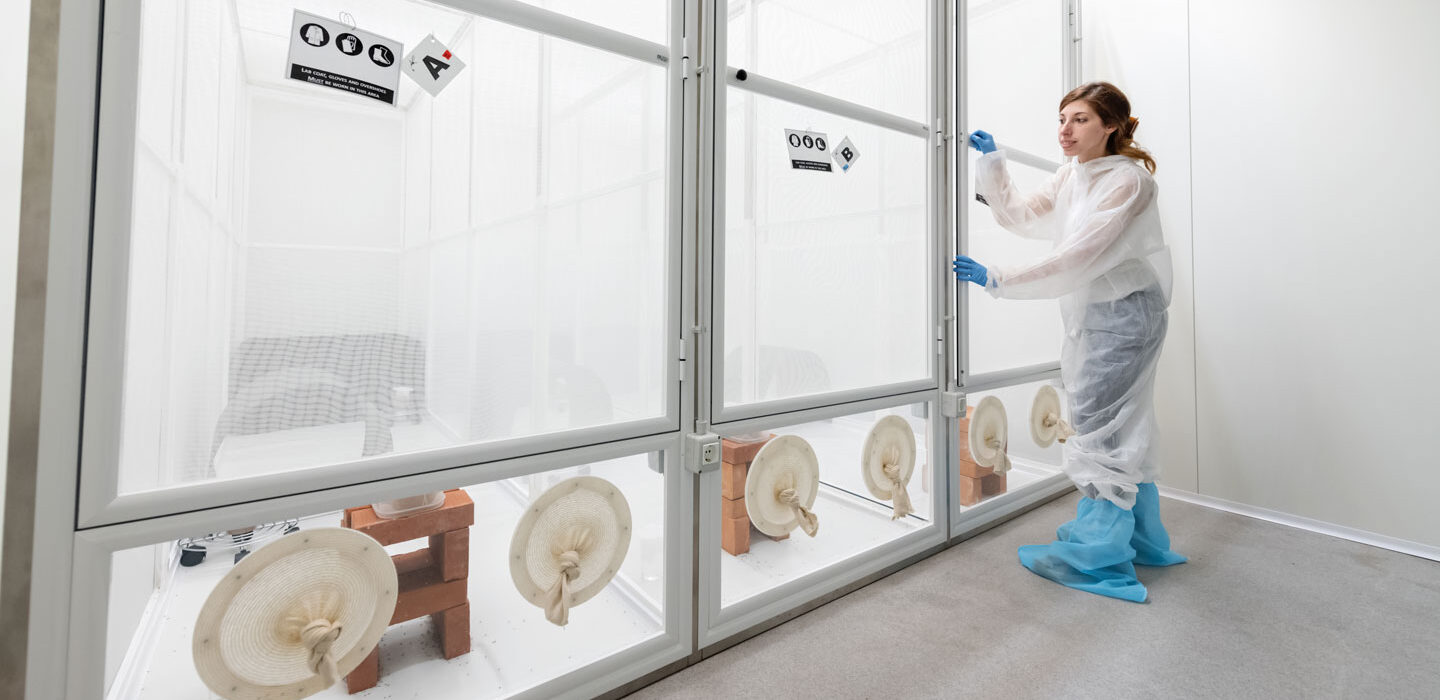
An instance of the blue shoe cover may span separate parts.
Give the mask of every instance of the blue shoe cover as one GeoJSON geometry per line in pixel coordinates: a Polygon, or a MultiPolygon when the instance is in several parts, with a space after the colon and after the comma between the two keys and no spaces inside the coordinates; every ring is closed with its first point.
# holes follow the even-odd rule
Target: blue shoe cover
{"type": "Polygon", "coordinates": [[[1021,564],[1038,575],[1069,587],[1099,595],[1135,602],[1144,602],[1148,592],[1136,577],[1133,562],[1135,551],[1129,544],[1135,530],[1135,516],[1132,511],[1123,509],[1108,501],[1082,498],[1077,509],[1077,518],[1059,529],[1060,539],[1048,545],[1031,545],[1020,547],[1018,551],[1021,564]]]}
{"type": "Polygon", "coordinates": [[[1134,534],[1130,541],[1132,547],[1137,552],[1133,563],[1148,566],[1169,566],[1186,562],[1187,558],[1170,550],[1170,539],[1160,520],[1160,498],[1155,483],[1141,483],[1134,508],[1135,525],[1134,534]]]}

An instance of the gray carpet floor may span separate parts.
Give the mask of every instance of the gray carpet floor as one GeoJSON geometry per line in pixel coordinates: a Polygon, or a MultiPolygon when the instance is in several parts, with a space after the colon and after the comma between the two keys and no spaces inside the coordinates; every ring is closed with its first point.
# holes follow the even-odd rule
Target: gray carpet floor
{"type": "Polygon", "coordinates": [[[1017,563],[1016,546],[1051,541],[1056,526],[1072,517],[1078,496],[1073,493],[631,694],[635,700],[659,698],[1170,698],[1440,698],[1440,563],[1164,498],[1161,511],[1177,550],[1191,562],[1166,569],[1138,568],[1151,596],[1141,605],[1073,591],[1033,575],[1017,563]]]}

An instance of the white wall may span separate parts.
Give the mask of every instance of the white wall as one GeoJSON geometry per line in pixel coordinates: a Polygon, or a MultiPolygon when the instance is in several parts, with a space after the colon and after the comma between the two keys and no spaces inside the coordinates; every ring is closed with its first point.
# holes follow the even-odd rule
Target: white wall
{"type": "Polygon", "coordinates": [[[1166,239],[1171,248],[1174,276],[1169,329],[1157,379],[1157,415],[1161,430],[1161,483],[1175,488],[1196,492],[1199,482],[1196,435],[1194,362],[1195,328],[1190,179],[1190,102],[1185,70],[1187,60],[1187,0],[1108,0],[1084,5],[1083,80],[1108,80],[1124,91],[1131,102],[1132,114],[1140,120],[1136,140],[1156,157],[1159,210],[1166,239]]]}
{"type": "Polygon", "coordinates": [[[341,333],[395,332],[398,328],[401,249],[403,245],[403,173],[393,166],[402,161],[402,115],[391,108],[363,106],[296,92],[251,88],[248,161],[241,329],[244,338],[341,333]]]}
{"type": "Polygon", "coordinates": [[[1440,315],[1433,301],[1440,292],[1440,242],[1431,206],[1440,190],[1440,142],[1435,135],[1440,103],[1440,45],[1433,38],[1440,21],[1440,4],[1429,0],[1391,0],[1366,6],[1335,0],[1210,1],[1191,5],[1198,409],[1201,465],[1199,487],[1205,494],[1431,545],[1440,545],[1440,470],[1436,470],[1433,421],[1440,315]]]}
{"type": "Polygon", "coordinates": [[[0,4],[0,26],[12,28],[0,48],[0,83],[11,97],[0,102],[0,544],[3,544],[3,533],[6,473],[4,467],[8,450],[11,369],[16,281],[20,186],[23,134],[29,17],[29,2],[25,0],[11,0],[0,4]]]}
{"type": "Polygon", "coordinates": [[[1431,75],[1440,55],[1429,34],[1440,22],[1440,5],[1419,0],[1393,0],[1362,11],[1351,3],[1284,0],[1268,3],[1115,0],[1086,3],[1086,79],[1111,79],[1127,91],[1142,122],[1139,138],[1159,160],[1162,218],[1175,255],[1176,291],[1158,392],[1167,484],[1209,496],[1433,546],[1440,545],[1440,473],[1433,469],[1426,424],[1440,334],[1432,330],[1440,316],[1428,302],[1440,289],[1428,265],[1440,258],[1440,240],[1424,206],[1440,188],[1440,145],[1433,136],[1440,86],[1431,75]]]}

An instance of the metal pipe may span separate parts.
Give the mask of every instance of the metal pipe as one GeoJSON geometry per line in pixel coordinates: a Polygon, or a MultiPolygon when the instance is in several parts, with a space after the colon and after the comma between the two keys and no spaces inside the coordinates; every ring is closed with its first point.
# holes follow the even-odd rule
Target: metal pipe
{"type": "Polygon", "coordinates": [[[730,86],[862,122],[924,138],[930,133],[930,128],[920,122],[899,117],[886,112],[854,103],[759,75],[743,69],[727,68],[727,81],[730,86]]]}

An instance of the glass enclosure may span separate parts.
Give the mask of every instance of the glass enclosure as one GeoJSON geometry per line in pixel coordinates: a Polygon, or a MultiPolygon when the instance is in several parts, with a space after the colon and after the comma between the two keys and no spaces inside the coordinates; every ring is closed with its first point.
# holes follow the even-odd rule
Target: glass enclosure
{"type": "MultiPolygon", "coordinates": [[[[1057,160],[1052,118],[1063,66],[1053,0],[968,2],[968,53],[968,115],[952,115],[940,94],[946,4],[932,1],[729,0],[719,5],[679,0],[315,0],[299,8],[266,0],[140,0],[95,5],[97,85],[62,85],[61,107],[98,117],[93,198],[87,335],[47,356],[84,357],[80,485],[58,505],[75,552],[70,573],[37,571],[33,581],[70,597],[68,644],[69,678],[43,679],[58,697],[211,698],[191,646],[210,592],[244,567],[333,528],[368,533],[395,565],[398,595],[434,593],[389,619],[372,664],[316,697],[598,696],[777,620],[827,596],[939,549],[966,512],[973,527],[1014,512],[1060,482],[1061,447],[1032,440],[1029,415],[1042,373],[965,397],[971,407],[992,396],[1006,408],[1011,469],[999,481],[966,466],[966,437],[940,409],[949,380],[941,318],[944,210],[945,126],[953,116],[1028,152],[1057,160]],[[402,70],[383,101],[366,84],[292,80],[304,43],[402,70]],[[561,513],[614,517],[581,527],[543,519],[577,483],[600,494],[561,513]],[[595,540],[614,544],[613,565],[578,564],[595,540]],[[575,566],[594,594],[559,606],[575,566]],[[297,9],[329,24],[333,33],[304,31],[297,9]],[[685,355],[690,334],[710,333],[709,351],[685,355]],[[537,577],[553,561],[562,571],[546,589],[537,577]],[[1025,60],[988,65],[1000,52],[1025,60]]],[[[968,376],[1056,361],[1061,334],[1053,302],[1000,303],[974,293],[955,319],[969,345],[968,376]]],[[[970,253],[996,265],[1036,256],[1045,246],[1000,235],[982,205],[968,204],[970,253]]],[[[1047,173],[1014,166],[1021,188],[1034,188],[1047,173]]]]}
{"type": "MultiPolygon", "coordinates": [[[[470,504],[470,524],[447,532],[450,541],[460,537],[465,562],[457,567],[465,574],[453,597],[463,602],[468,644],[446,652],[438,628],[455,622],[427,614],[391,624],[380,641],[378,683],[361,697],[400,697],[422,692],[427,698],[484,698],[509,696],[662,636],[666,627],[666,518],[666,478],[655,470],[662,454],[652,453],[527,475],[518,478],[462,487],[464,503],[470,504]],[[617,574],[593,597],[571,609],[565,627],[548,622],[545,611],[520,594],[507,562],[512,556],[512,538],[527,511],[546,491],[577,476],[596,477],[618,489],[628,507],[628,546],[617,574]]],[[[290,531],[306,532],[314,528],[360,527],[369,504],[355,504],[362,511],[298,514],[287,520],[120,551],[112,555],[105,661],[107,697],[117,700],[136,698],[217,698],[199,677],[190,649],[198,615],[219,581],[236,569],[237,558],[252,556],[290,531]]],[[[409,604],[405,591],[416,556],[432,557],[437,544],[418,528],[419,537],[386,546],[401,574],[402,597],[395,617],[409,604]]],[[[349,698],[344,682],[311,697],[349,698]]],[[[408,525],[424,515],[388,521],[388,525],[408,525]]],[[[451,491],[443,513],[463,499],[451,491]]]]}
{"type": "MultiPolygon", "coordinates": [[[[967,53],[965,129],[989,131],[1005,149],[1017,149],[1059,164],[1064,159],[1056,139],[1058,104],[1067,89],[1065,82],[1065,30],[1056,0],[968,0],[967,29],[963,48],[967,53]]],[[[1057,304],[1052,300],[997,300],[975,287],[968,293],[969,376],[1058,361],[1063,333],[1057,304]]],[[[975,200],[972,166],[961,191],[961,205],[968,208],[968,255],[988,265],[1023,265],[1042,257],[1050,251],[1051,242],[1023,239],[999,228],[987,206],[975,200]]],[[[1035,191],[1051,174],[1011,160],[1007,161],[1011,175],[1021,192],[1035,191]]],[[[979,152],[962,148],[972,165],[979,152]]]]}
{"type": "Polygon", "coordinates": [[[909,119],[923,121],[927,113],[927,80],[930,60],[926,53],[927,3],[922,0],[903,0],[881,4],[862,0],[728,0],[727,48],[729,65],[909,119]]]}
{"type": "Polygon", "coordinates": [[[927,380],[933,377],[932,245],[930,178],[932,148],[927,147],[925,112],[929,109],[928,10],[923,0],[885,4],[788,0],[730,0],[724,59],[740,75],[716,88],[723,92],[724,188],[716,194],[723,249],[717,360],[723,382],[718,384],[719,410],[758,403],[927,380]],[[814,138],[815,147],[803,164],[795,158],[801,139],[814,138]],[[847,147],[853,158],[839,156],[847,147]]]}
{"type": "MultiPolygon", "coordinates": [[[[467,64],[435,97],[402,76],[395,105],[286,77],[293,7],[259,0],[145,0],[141,3],[139,93],[136,122],[118,491],[125,494],[190,483],[261,476],[396,454],[661,418],[674,408],[667,392],[668,227],[667,68],[434,4],[412,0],[347,4],[326,0],[303,9],[332,19],[345,9],[360,28],[414,46],[431,34],[467,64]]],[[[662,39],[666,3],[650,2],[644,10],[632,3],[547,3],[556,11],[573,5],[662,39]]]]}

